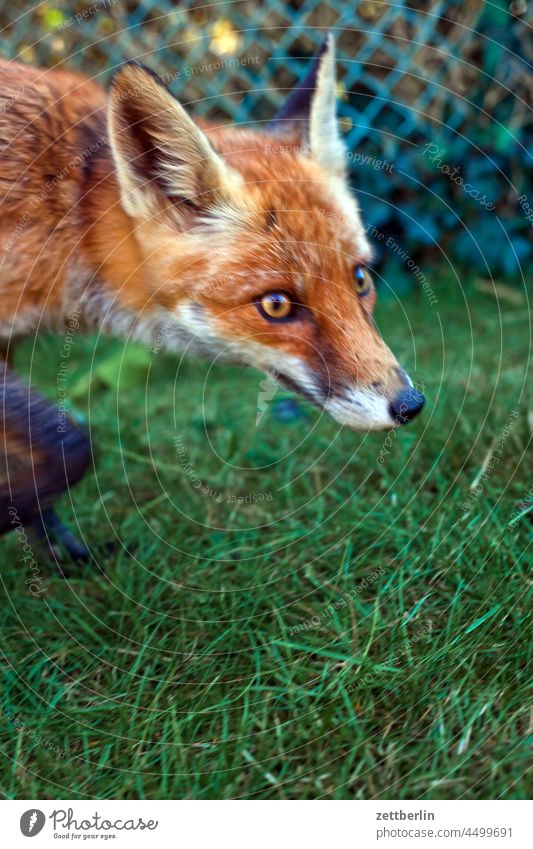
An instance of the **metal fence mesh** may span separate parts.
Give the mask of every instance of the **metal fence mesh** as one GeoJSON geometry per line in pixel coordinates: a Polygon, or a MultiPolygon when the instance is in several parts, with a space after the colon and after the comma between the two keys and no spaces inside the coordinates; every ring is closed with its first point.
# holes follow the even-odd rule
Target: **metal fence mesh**
{"type": "Polygon", "coordinates": [[[248,0],[208,5],[196,2],[102,0],[94,3],[72,3],[12,5],[3,11],[4,49],[10,57],[49,66],[65,62],[91,73],[108,72],[126,59],[136,58],[149,64],[168,79],[173,90],[205,117],[238,121],[267,118],[283,99],[283,93],[301,77],[306,61],[318,48],[328,28],[336,33],[339,64],[339,109],[349,145],[353,146],[374,130],[389,129],[404,138],[416,130],[427,132],[430,119],[442,121],[452,101],[457,124],[469,109],[461,99],[475,71],[468,64],[473,47],[472,32],[483,6],[482,0],[412,3],[359,2],[352,5],[338,0],[298,2],[248,0]]]}
{"type": "MultiPolygon", "coordinates": [[[[509,185],[517,189],[524,175],[531,175],[531,105],[533,48],[530,29],[524,19],[510,15],[507,2],[486,4],[481,0],[397,0],[393,3],[376,0],[289,0],[244,0],[214,3],[161,0],[99,0],[73,1],[0,5],[3,55],[48,67],[58,64],[78,68],[104,81],[124,59],[136,58],[158,71],[184,103],[196,114],[218,121],[267,121],[283,100],[286,91],[300,78],[329,28],[336,34],[339,64],[338,100],[341,125],[350,151],[365,151],[397,163],[423,184],[440,175],[428,171],[427,163],[408,161],[410,154],[425,143],[438,140],[454,161],[466,167],[465,158],[490,157],[492,165],[478,173],[476,186],[490,176],[496,209],[509,217],[518,211],[508,205],[509,185]]],[[[357,168],[358,160],[353,157],[355,183],[370,214],[376,207],[372,200],[385,197],[397,208],[399,194],[411,208],[411,218],[419,216],[414,191],[412,204],[407,185],[357,168]]],[[[445,210],[435,208],[431,222],[425,207],[426,230],[434,241],[450,229],[445,210]]],[[[441,187],[448,205],[460,205],[467,200],[452,186],[441,187]]],[[[523,256],[528,235],[522,221],[511,239],[521,238],[523,256]]],[[[382,226],[405,229],[396,212],[388,223],[380,213],[382,226]]],[[[416,241],[414,230],[406,240],[416,241]]]]}

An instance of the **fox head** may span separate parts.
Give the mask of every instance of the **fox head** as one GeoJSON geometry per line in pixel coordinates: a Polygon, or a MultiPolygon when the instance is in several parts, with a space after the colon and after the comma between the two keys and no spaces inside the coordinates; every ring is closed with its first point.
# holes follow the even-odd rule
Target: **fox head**
{"type": "Polygon", "coordinates": [[[127,63],[115,76],[109,105],[109,135],[123,211],[134,220],[134,231],[151,294],[146,310],[162,310],[170,324],[197,350],[260,368],[331,414],[337,421],[357,429],[382,429],[401,425],[416,415],[425,403],[382,339],[372,319],[376,293],[367,267],[371,253],[358,208],[348,186],[345,151],[336,120],[334,42],[329,35],[307,77],[291,94],[282,110],[266,128],[211,127],[192,120],[158,77],[138,63],[127,63]]]}

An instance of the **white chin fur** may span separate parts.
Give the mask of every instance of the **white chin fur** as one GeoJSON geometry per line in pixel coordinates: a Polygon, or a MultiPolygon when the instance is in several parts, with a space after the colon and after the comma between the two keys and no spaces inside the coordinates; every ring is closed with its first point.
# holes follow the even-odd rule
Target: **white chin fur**
{"type": "Polygon", "coordinates": [[[358,430],[366,431],[390,429],[399,425],[391,415],[389,409],[389,402],[382,396],[365,392],[361,390],[353,389],[347,398],[332,397],[325,402],[323,409],[337,421],[346,426],[358,430]]]}

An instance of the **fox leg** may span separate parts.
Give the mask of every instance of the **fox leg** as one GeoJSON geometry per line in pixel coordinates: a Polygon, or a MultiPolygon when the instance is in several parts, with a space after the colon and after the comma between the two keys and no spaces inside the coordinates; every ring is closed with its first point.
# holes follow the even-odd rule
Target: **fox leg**
{"type": "Polygon", "coordinates": [[[59,518],[53,509],[48,508],[32,520],[31,525],[34,535],[50,552],[51,556],[57,563],[62,560],[62,552],[66,552],[73,561],[86,562],[90,560],[91,556],[89,549],[76,536],[59,518]]]}
{"type": "Polygon", "coordinates": [[[34,391],[16,375],[9,364],[0,361],[0,535],[19,525],[32,525],[38,536],[47,543],[55,560],[57,552],[53,544],[58,544],[75,559],[89,559],[90,553],[57,518],[51,507],[57,497],[76,483],[83,476],[91,461],[90,443],[87,437],[55,407],[34,391]]]}

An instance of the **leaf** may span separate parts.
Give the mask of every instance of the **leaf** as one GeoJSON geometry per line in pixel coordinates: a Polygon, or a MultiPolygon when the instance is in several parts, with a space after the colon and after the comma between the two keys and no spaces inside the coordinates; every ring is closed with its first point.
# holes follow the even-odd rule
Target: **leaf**
{"type": "Polygon", "coordinates": [[[66,18],[62,11],[55,9],[49,9],[44,12],[43,17],[43,25],[45,29],[50,30],[54,30],[60,28],[65,22],[66,18]]]}
{"type": "Polygon", "coordinates": [[[431,593],[428,593],[419,600],[415,605],[412,611],[408,615],[406,619],[402,624],[405,625],[413,618],[421,607],[428,597],[430,597],[431,593]]]}
{"type": "Polygon", "coordinates": [[[88,372],[82,375],[69,389],[69,395],[74,399],[86,396],[91,388],[98,385],[108,388],[126,390],[143,385],[147,376],[151,361],[150,352],[142,345],[130,344],[125,347],[122,344],[118,350],[114,350],[88,372]]]}
{"type": "Polygon", "coordinates": [[[469,633],[478,627],[482,624],[489,618],[495,614],[500,608],[500,604],[496,604],[493,608],[473,622],[472,624],[467,627],[465,633],[469,633]]]}

